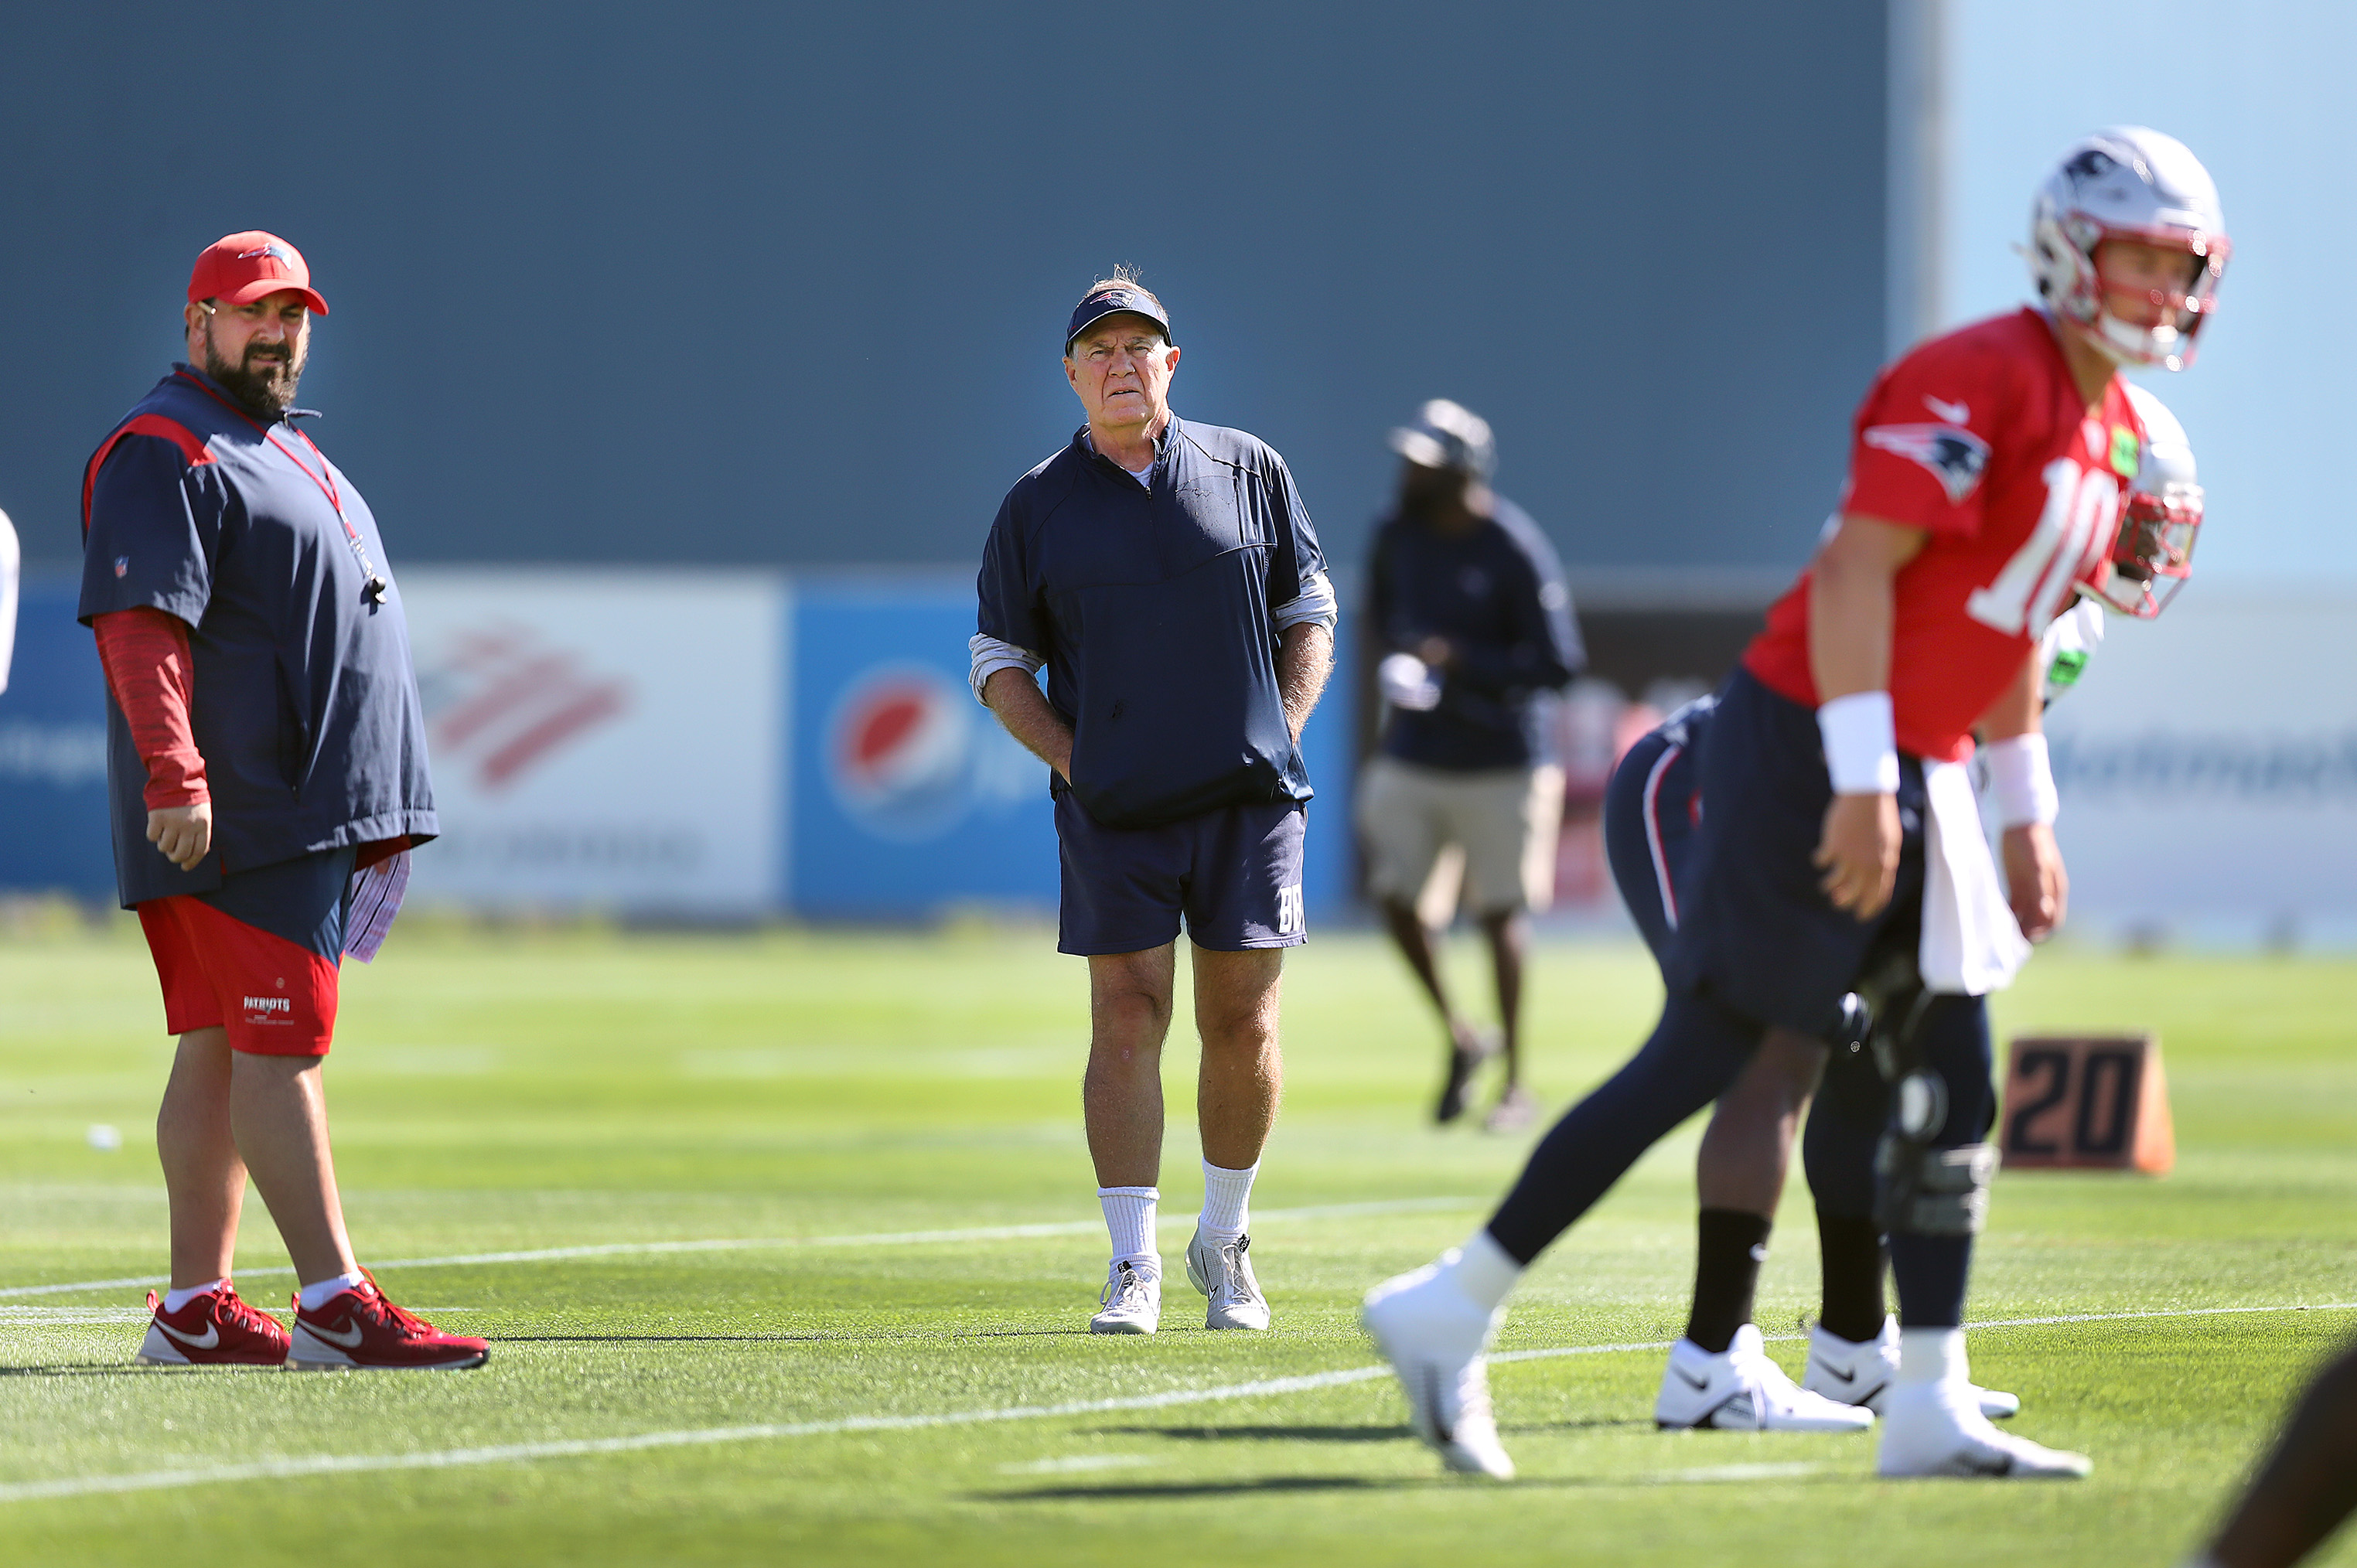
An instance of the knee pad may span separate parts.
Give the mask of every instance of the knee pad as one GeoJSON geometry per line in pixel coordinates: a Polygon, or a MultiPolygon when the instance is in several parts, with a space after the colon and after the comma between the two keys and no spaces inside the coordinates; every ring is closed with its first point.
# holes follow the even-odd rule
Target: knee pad
{"type": "Polygon", "coordinates": [[[1997,1150],[1988,1144],[1925,1148],[1895,1131],[1884,1136],[1877,1154],[1878,1196],[1875,1219],[1887,1232],[1934,1236],[1972,1236],[1984,1229],[1990,1188],[1997,1167],[1997,1150]]]}

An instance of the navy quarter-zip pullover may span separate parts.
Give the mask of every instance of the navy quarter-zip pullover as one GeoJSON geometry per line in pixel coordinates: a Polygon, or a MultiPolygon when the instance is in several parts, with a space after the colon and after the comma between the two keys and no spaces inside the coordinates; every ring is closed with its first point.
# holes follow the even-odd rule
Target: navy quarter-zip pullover
{"type": "Polygon", "coordinates": [[[1244,432],[1183,421],[1173,413],[1145,483],[1091,448],[1084,426],[1063,449],[1017,481],[992,525],[978,581],[977,686],[986,676],[985,648],[1022,650],[1046,664],[1049,703],[1075,730],[1071,793],[1092,820],[1110,827],[1152,827],[1239,803],[1307,801],[1313,790],[1285,717],[1275,668],[1280,630],[1295,619],[1330,620],[1330,596],[1314,529],[1282,457],[1244,432]]]}

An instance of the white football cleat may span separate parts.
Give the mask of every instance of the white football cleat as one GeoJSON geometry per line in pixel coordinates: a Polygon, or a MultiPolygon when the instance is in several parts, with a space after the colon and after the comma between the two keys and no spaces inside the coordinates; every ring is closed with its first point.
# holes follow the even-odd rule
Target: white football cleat
{"type": "Polygon", "coordinates": [[[2007,1478],[2082,1478],[2090,1473],[2093,1462],[2084,1455],[2051,1449],[1997,1431],[1975,1407],[1975,1388],[1965,1381],[1944,1381],[1896,1385],[1888,1391],[1877,1472],[1885,1478],[1943,1477],[2007,1478]]]}
{"type": "Polygon", "coordinates": [[[1125,1260],[1115,1260],[1109,1271],[1108,1280],[1100,1299],[1102,1310],[1092,1317],[1090,1332],[1099,1334],[1154,1335],[1158,1328],[1160,1276],[1141,1272],[1125,1260]]]}
{"type": "Polygon", "coordinates": [[[1871,1427],[1876,1418],[1871,1411],[1800,1389],[1766,1354],[1756,1325],[1740,1326],[1725,1352],[1713,1354],[1684,1337],[1671,1349],[1655,1410],[1656,1424],[1666,1429],[1717,1428],[1727,1430],[1806,1432],[1854,1432],[1871,1427]]]}
{"type": "Polygon", "coordinates": [[[1413,1429],[1451,1470],[1507,1480],[1515,1475],[1513,1464],[1498,1439],[1490,1401],[1484,1353],[1504,1312],[1488,1313],[1456,1286],[1437,1262],[1384,1283],[1367,1294],[1361,1321],[1392,1366],[1410,1405],[1413,1429]]]}
{"type": "MultiPolygon", "coordinates": [[[[1812,1328],[1808,1362],[1801,1387],[1837,1402],[1861,1405],[1880,1414],[1885,1393],[1895,1383],[1900,1363],[1900,1334],[1895,1319],[1887,1316],[1878,1337],[1863,1343],[1850,1341],[1816,1326],[1812,1328]]],[[[1981,1415],[1993,1420],[2009,1419],[2019,1412],[2020,1400],[2013,1393],[1974,1386],[1981,1415]]]]}
{"type": "Polygon", "coordinates": [[[1258,1286],[1248,1258],[1250,1240],[1248,1233],[1226,1243],[1212,1244],[1199,1229],[1186,1250],[1186,1267],[1189,1283],[1209,1299],[1206,1322],[1207,1329],[1267,1330],[1271,1325],[1270,1306],[1258,1286]]]}

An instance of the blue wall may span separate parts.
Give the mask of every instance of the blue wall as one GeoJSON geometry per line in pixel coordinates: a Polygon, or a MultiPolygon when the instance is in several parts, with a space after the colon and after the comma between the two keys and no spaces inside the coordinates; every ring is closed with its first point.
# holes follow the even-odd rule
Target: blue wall
{"type": "Polygon", "coordinates": [[[0,64],[0,129],[12,164],[0,288],[15,304],[0,438],[0,496],[37,563],[70,562],[82,458],[178,349],[178,308],[193,253],[225,231],[267,226],[305,248],[331,306],[305,388],[320,439],[371,499],[397,561],[971,562],[1005,487],[1064,439],[1077,415],[1056,367],[1060,323],[1083,285],[1116,260],[1138,263],[1172,308],[1185,352],[1177,402],[1191,417],[1249,427],[1287,453],[1337,560],[1352,560],[1391,477],[1381,434],[1427,395],[1457,396],[1499,426],[1502,486],[1550,529],[1572,563],[1792,564],[1838,484],[1845,420],[1880,357],[1883,246],[1883,0],[1666,0],[1652,5],[1322,3],[1180,6],[526,3],[324,7],[95,0],[14,9],[0,64]]]}

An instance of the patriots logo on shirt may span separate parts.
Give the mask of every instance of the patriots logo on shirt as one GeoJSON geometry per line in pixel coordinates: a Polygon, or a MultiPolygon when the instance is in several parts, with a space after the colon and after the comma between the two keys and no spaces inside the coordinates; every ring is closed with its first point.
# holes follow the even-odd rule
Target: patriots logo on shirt
{"type": "Polygon", "coordinates": [[[127,576],[129,559],[128,555],[117,556],[113,563],[114,575],[120,579],[127,576]]]}
{"type": "Polygon", "coordinates": [[[1865,430],[1862,437],[1867,445],[1920,464],[1940,480],[1952,504],[1960,504],[1974,492],[1985,470],[1991,452],[1988,444],[1972,432],[1955,425],[1922,424],[1875,426],[1865,430]]]}

